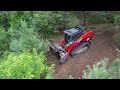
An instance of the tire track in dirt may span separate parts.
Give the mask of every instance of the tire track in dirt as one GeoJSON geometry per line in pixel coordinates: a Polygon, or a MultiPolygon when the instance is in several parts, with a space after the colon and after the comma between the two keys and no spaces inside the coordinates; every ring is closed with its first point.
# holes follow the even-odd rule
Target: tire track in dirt
{"type": "MultiPolygon", "coordinates": [[[[55,78],[60,79],[62,79],[69,75],[71,75],[75,78],[77,79],[82,77],[83,71],[86,67],[86,65],[90,65],[91,66],[96,63],[100,61],[100,60],[105,58],[109,58],[110,62],[111,61],[117,57],[117,53],[115,49],[112,46],[113,44],[111,40],[111,37],[105,36],[101,34],[94,34],[93,37],[92,42],[89,49],[85,52],[79,55],[74,57],[75,58],[69,57],[68,59],[64,64],[60,65],[59,66],[58,60],[55,56],[55,55],[51,53],[48,57],[48,61],[51,65],[52,63],[56,65],[55,70],[56,70],[55,74],[55,78]]],[[[59,43],[59,42],[62,37],[61,35],[60,37],[53,39],[54,42],[59,43]]]]}

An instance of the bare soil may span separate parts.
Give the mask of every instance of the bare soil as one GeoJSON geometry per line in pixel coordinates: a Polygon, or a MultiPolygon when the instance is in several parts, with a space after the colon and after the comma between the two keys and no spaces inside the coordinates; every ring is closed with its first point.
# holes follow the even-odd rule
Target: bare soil
{"type": "MultiPolygon", "coordinates": [[[[113,39],[108,35],[109,36],[99,33],[95,32],[93,35],[92,43],[91,44],[89,49],[85,52],[79,55],[74,57],[75,58],[69,57],[68,59],[64,64],[60,65],[59,62],[58,58],[52,53],[49,53],[48,57],[47,55],[47,63],[49,64],[53,64],[57,65],[55,67],[55,71],[56,69],[54,77],[57,79],[64,79],[69,75],[71,75],[76,79],[82,78],[83,73],[83,69],[84,70],[86,69],[86,65],[94,66],[92,65],[98,62],[102,59],[107,58],[109,58],[110,63],[113,60],[117,57],[119,53],[116,49],[117,49],[117,46],[115,46],[111,39],[113,39]]],[[[62,37],[63,36],[58,36],[60,37],[57,37],[53,39],[52,40],[57,43],[59,43],[59,42],[62,37]]]]}

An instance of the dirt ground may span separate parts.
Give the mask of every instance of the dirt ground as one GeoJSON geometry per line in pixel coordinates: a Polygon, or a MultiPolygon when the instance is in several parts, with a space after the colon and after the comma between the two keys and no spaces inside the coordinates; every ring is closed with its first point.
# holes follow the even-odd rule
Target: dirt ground
{"type": "MultiPolygon", "coordinates": [[[[47,63],[51,64],[55,64],[56,65],[55,67],[55,71],[56,69],[54,77],[57,79],[64,79],[68,77],[66,76],[72,75],[73,77],[73,78],[77,79],[82,78],[83,73],[83,69],[84,70],[86,69],[86,65],[90,65],[91,66],[96,63],[100,61],[100,60],[105,58],[109,58],[109,61],[111,61],[117,57],[119,53],[116,49],[117,49],[117,45],[116,47],[111,40],[111,37],[98,33],[94,33],[93,36],[92,42],[89,49],[85,52],[79,55],[74,57],[75,58],[69,57],[68,59],[64,64],[60,65],[59,65],[58,61],[59,62],[57,58],[53,53],[49,53],[49,55],[47,57],[47,63]]],[[[60,36],[51,40],[55,41],[53,42],[59,43],[59,42],[62,37],[63,36],[60,36]]]]}

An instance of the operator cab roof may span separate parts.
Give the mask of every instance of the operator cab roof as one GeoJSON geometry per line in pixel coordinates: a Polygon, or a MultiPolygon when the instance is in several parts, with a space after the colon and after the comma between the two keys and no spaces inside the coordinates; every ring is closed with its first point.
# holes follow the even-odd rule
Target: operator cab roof
{"type": "Polygon", "coordinates": [[[72,29],[65,30],[64,33],[70,35],[74,34],[75,33],[81,31],[74,28],[70,28],[72,29]]]}

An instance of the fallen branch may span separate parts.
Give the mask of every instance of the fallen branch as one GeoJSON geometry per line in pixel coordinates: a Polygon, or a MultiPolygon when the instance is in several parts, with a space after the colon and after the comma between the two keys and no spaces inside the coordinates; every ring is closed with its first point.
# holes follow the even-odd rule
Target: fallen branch
{"type": "Polygon", "coordinates": [[[58,74],[59,76],[59,73],[54,76],[55,78],[58,74]]]}
{"type": "Polygon", "coordinates": [[[116,50],[120,53],[120,50],[117,48],[116,50]]]}

